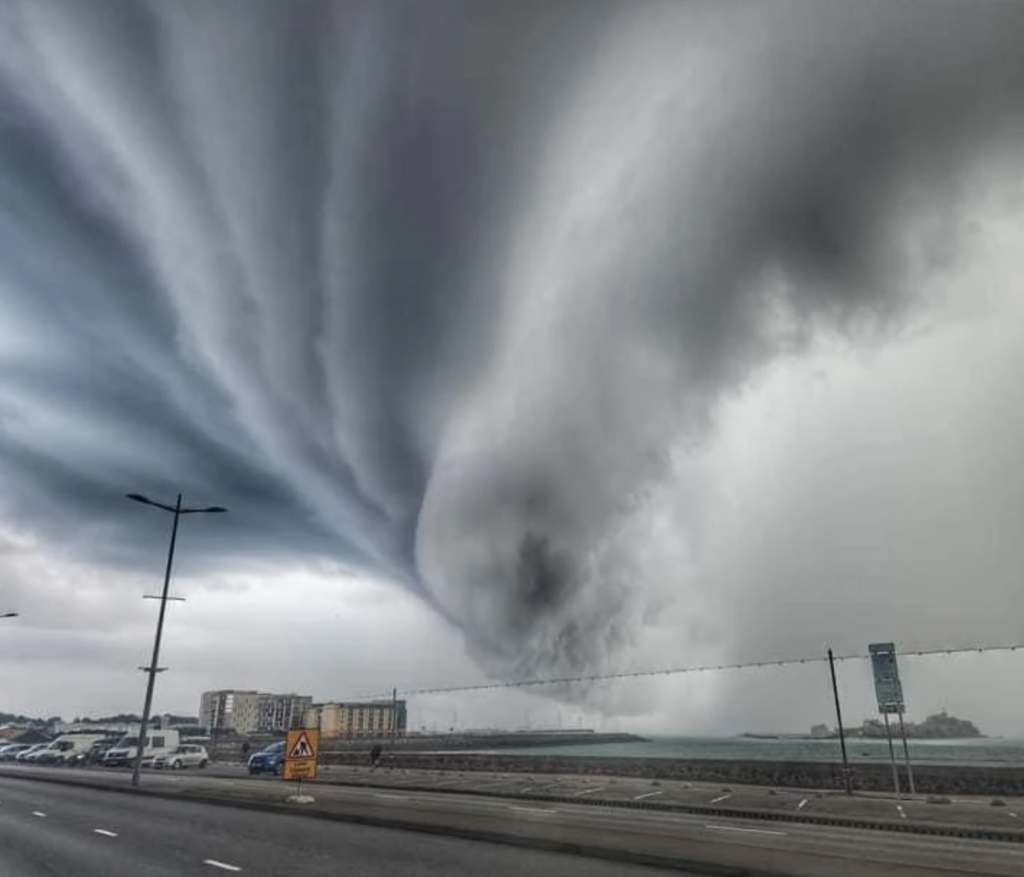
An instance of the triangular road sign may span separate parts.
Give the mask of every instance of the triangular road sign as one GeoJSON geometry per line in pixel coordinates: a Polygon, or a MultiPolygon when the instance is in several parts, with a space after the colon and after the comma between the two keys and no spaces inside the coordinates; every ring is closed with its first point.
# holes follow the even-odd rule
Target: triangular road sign
{"type": "Polygon", "coordinates": [[[292,744],[286,758],[293,759],[311,758],[315,757],[315,750],[306,732],[302,731],[292,744]]]}

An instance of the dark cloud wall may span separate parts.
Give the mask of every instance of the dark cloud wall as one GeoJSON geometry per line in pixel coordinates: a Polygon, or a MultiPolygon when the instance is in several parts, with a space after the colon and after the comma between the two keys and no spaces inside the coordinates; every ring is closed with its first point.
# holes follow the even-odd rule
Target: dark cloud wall
{"type": "MultiPolygon", "coordinates": [[[[781,352],[797,350],[821,328],[876,334],[921,303],[895,280],[912,268],[887,234],[904,213],[943,209],[965,161],[1016,136],[1024,92],[1024,13],[1018,5],[917,2],[638,3],[250,3],[3,0],[0,12],[0,452],[6,511],[25,526],[111,562],[135,563],[163,537],[119,496],[132,489],[231,505],[232,515],[189,530],[190,545],[212,564],[324,554],[405,583],[463,627],[471,653],[492,673],[538,673],[602,666],[631,643],[665,597],[647,586],[644,542],[651,491],[665,475],[668,449],[682,437],[699,444],[708,436],[718,403],[781,352]]],[[[679,510],[683,526],[699,519],[698,488],[679,510]]],[[[941,272],[942,259],[924,258],[923,269],[941,272]]]]}

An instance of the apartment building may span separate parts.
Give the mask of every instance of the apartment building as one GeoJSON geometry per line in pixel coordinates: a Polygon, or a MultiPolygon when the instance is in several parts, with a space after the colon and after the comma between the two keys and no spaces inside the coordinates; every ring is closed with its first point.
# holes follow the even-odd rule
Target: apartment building
{"type": "Polygon", "coordinates": [[[312,706],[312,697],[293,693],[283,694],[260,693],[258,700],[258,710],[257,727],[259,732],[266,733],[282,732],[301,726],[307,710],[312,706]]]}
{"type": "Polygon", "coordinates": [[[257,733],[259,729],[259,692],[252,690],[218,690],[205,692],[201,695],[199,723],[211,735],[221,732],[232,732],[242,735],[257,733]]]}
{"type": "Polygon", "coordinates": [[[209,733],[232,732],[241,735],[284,732],[299,725],[312,704],[312,697],[293,693],[279,694],[247,690],[219,690],[202,693],[199,722],[209,733]]]}
{"type": "Polygon", "coordinates": [[[330,702],[312,705],[305,713],[305,727],[318,728],[323,738],[388,736],[393,735],[402,735],[406,732],[407,719],[406,700],[365,702],[330,702]]]}

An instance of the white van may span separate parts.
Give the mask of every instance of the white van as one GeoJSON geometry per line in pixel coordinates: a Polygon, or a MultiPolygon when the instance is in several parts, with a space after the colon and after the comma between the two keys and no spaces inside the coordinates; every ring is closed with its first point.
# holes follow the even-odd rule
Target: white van
{"type": "MultiPolygon", "coordinates": [[[[180,745],[179,731],[172,729],[150,729],[147,734],[143,755],[143,763],[151,763],[153,758],[159,755],[166,755],[180,745]]],[[[123,766],[133,764],[137,751],[139,739],[137,732],[125,736],[103,756],[103,766],[123,766]]]]}
{"type": "Polygon", "coordinates": [[[34,761],[38,764],[65,765],[69,763],[76,754],[87,752],[96,741],[104,739],[104,734],[88,734],[70,733],[58,737],[42,750],[34,761]]]}

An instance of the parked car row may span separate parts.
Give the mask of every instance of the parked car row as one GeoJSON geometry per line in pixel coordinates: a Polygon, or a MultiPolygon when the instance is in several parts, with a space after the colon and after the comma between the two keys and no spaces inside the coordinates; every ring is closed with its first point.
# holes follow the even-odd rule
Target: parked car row
{"type": "MultiPolygon", "coordinates": [[[[92,765],[110,767],[129,766],[133,764],[138,750],[138,737],[130,735],[114,738],[69,734],[48,742],[35,744],[9,744],[0,746],[0,761],[57,766],[87,767],[92,765]]],[[[178,769],[193,767],[205,768],[209,762],[209,756],[202,745],[180,743],[177,732],[156,732],[147,738],[142,761],[142,767],[178,769]]]]}

